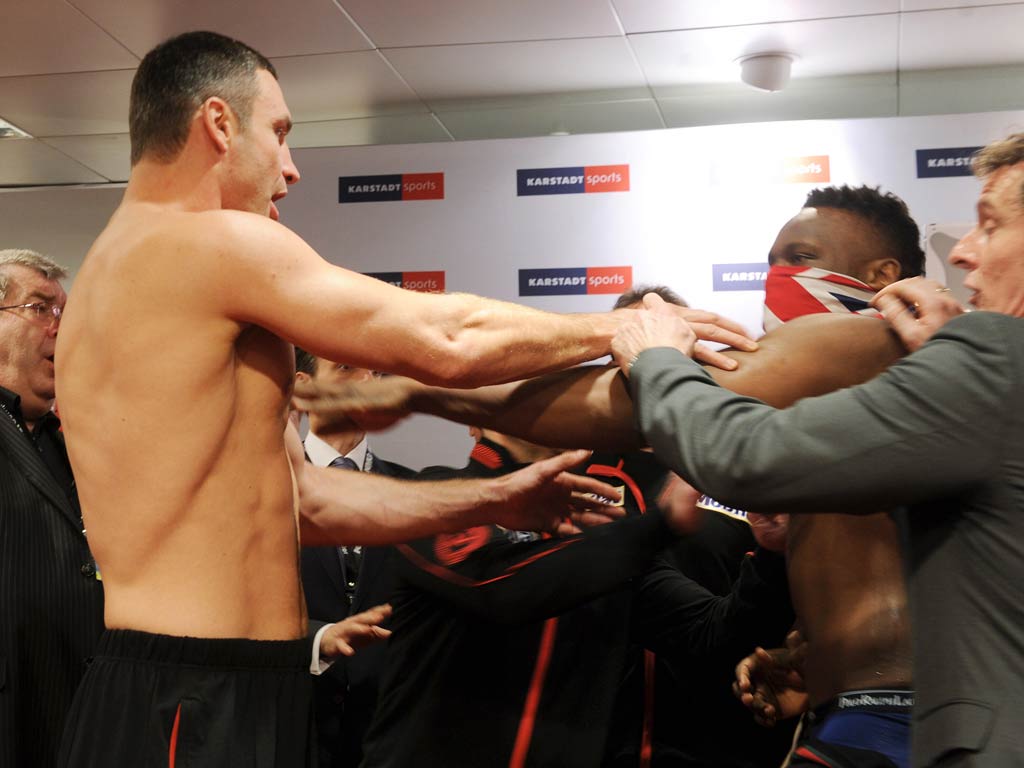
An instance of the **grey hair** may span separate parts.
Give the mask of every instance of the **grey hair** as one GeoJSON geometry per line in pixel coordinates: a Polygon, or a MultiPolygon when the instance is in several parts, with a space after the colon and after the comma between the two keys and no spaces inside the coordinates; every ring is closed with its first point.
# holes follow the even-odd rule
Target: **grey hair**
{"type": "Polygon", "coordinates": [[[0,251],[0,300],[5,300],[11,279],[5,268],[11,265],[18,265],[33,269],[40,273],[48,280],[57,280],[64,279],[67,275],[67,270],[49,258],[37,252],[26,249],[5,249],[0,251]]]}

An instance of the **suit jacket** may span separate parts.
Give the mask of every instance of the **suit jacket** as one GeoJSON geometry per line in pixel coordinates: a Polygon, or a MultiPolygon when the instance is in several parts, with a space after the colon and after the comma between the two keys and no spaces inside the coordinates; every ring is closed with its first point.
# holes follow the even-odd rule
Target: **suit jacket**
{"type": "Polygon", "coordinates": [[[925,346],[865,385],[804,401],[783,412],[715,387],[704,371],[677,352],[664,348],[645,351],[630,372],[640,427],[660,457],[705,492],[724,503],[748,509],[867,512],[909,504],[901,514],[914,649],[915,703],[912,752],[914,766],[962,765],[989,766],[1024,765],[1024,744],[1019,723],[1024,707],[1024,319],[976,311],[953,320],[925,346]]]}
{"type": "MultiPolygon", "coordinates": [[[[319,768],[355,767],[360,760],[363,737],[368,728],[376,702],[379,677],[384,658],[384,643],[378,643],[359,651],[354,657],[338,659],[315,683],[316,713],[319,744],[319,768]]],[[[392,547],[364,547],[351,608],[345,591],[346,575],[337,546],[302,547],[301,556],[302,579],[312,634],[324,624],[334,622],[388,601],[395,577],[390,562],[392,547]]],[[[416,473],[407,467],[383,460],[373,454],[370,471],[375,474],[410,479],[416,473]]]]}
{"type": "Polygon", "coordinates": [[[103,628],[103,593],[83,532],[77,501],[71,501],[46,467],[37,451],[4,412],[0,412],[0,768],[45,768],[54,764],[66,714],[89,657],[103,628]]]}

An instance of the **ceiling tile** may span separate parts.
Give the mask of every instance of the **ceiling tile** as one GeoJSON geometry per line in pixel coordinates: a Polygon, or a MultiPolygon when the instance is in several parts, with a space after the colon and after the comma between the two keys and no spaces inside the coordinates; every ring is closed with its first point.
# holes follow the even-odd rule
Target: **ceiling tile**
{"type": "Polygon", "coordinates": [[[898,16],[892,15],[810,21],[633,35],[628,38],[649,81],[656,90],[680,84],[737,82],[739,77],[738,57],[758,52],[781,51],[793,53],[798,57],[792,68],[793,79],[895,71],[897,62],[897,40],[898,16]],[[872,40],[872,46],[864,46],[864,40],[872,40]]]}
{"type": "Polygon", "coordinates": [[[126,133],[128,129],[129,95],[134,70],[118,70],[69,74],[0,78],[0,116],[36,137],[65,135],[126,133]]]}
{"type": "Polygon", "coordinates": [[[411,114],[304,123],[295,124],[288,138],[288,144],[293,149],[319,147],[436,142],[450,141],[451,137],[435,117],[429,114],[411,114]]]}
{"type": "Polygon", "coordinates": [[[37,185],[92,183],[101,183],[108,180],[91,171],[53,148],[33,139],[0,139],[0,186],[37,185]]]}
{"type": "Polygon", "coordinates": [[[622,31],[607,0],[518,0],[514,2],[482,2],[478,0],[441,0],[434,2],[419,0],[338,0],[379,48],[591,37],[619,35],[622,31]]]}
{"type": "Polygon", "coordinates": [[[1024,66],[1016,66],[951,70],[938,70],[901,73],[900,81],[900,115],[946,114],[1024,109],[1024,93],[1019,84],[1024,81],[1024,66]]]}
{"type": "Polygon", "coordinates": [[[33,2],[17,2],[5,3],[3,9],[3,22],[0,26],[0,77],[33,74],[43,74],[97,70],[135,68],[138,59],[78,11],[61,0],[33,0],[33,2]]]}
{"type": "Polygon", "coordinates": [[[898,12],[900,0],[731,0],[724,2],[716,0],[611,0],[627,33],[727,26],[866,15],[898,12]]]}
{"type": "Polygon", "coordinates": [[[1000,5],[994,6],[904,14],[901,33],[900,54],[900,69],[905,70],[969,67],[1024,63],[1024,50],[1021,46],[1020,31],[1024,25],[1024,5],[1000,5]]]}
{"type": "Polygon", "coordinates": [[[418,48],[389,49],[382,52],[422,99],[493,97],[514,94],[532,94],[640,87],[646,84],[623,37],[418,48]]]}
{"type": "Polygon", "coordinates": [[[373,51],[287,58],[273,60],[287,102],[296,123],[364,117],[397,112],[428,111],[416,96],[391,69],[380,53],[373,51]]]}
{"type": "Polygon", "coordinates": [[[658,102],[668,127],[774,121],[889,116],[897,114],[897,86],[895,74],[822,78],[794,81],[783,91],[772,93],[759,92],[741,84],[694,86],[676,89],[673,97],[659,98],[658,102]]]}
{"type": "Polygon", "coordinates": [[[372,47],[342,11],[329,0],[215,0],[132,0],[129,13],[123,0],[68,0],[140,57],[160,42],[174,35],[191,30],[207,29],[239,39],[269,57],[360,50],[372,47]]]}
{"type": "Polygon", "coordinates": [[[44,143],[56,149],[86,167],[109,180],[115,182],[127,181],[130,173],[130,142],[128,134],[56,137],[43,140],[44,143]]]}
{"type": "Polygon", "coordinates": [[[620,102],[544,104],[497,109],[438,112],[438,117],[457,140],[528,137],[562,133],[579,134],[655,129],[665,127],[653,99],[620,102]]]}
{"type": "Polygon", "coordinates": [[[990,5],[1005,5],[1020,4],[1021,0],[902,0],[902,10],[906,12],[967,7],[972,7],[990,5]]]}

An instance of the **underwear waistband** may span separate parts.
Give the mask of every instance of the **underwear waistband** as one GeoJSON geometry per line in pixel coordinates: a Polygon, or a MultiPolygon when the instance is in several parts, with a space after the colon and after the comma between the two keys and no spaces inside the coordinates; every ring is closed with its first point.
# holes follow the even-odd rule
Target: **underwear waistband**
{"type": "Polygon", "coordinates": [[[845,711],[903,713],[910,714],[914,703],[914,689],[866,689],[846,691],[840,694],[830,701],[814,709],[809,715],[812,720],[821,720],[830,715],[845,711]]]}

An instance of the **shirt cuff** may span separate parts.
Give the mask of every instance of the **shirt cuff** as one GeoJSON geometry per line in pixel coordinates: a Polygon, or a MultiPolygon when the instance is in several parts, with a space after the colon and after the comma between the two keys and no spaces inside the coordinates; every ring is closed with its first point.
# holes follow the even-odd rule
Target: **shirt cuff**
{"type": "Polygon", "coordinates": [[[312,675],[317,676],[321,675],[332,666],[335,660],[327,661],[320,659],[320,647],[322,637],[326,630],[334,625],[329,623],[321,627],[315,635],[313,639],[311,664],[309,670],[312,675]]]}

